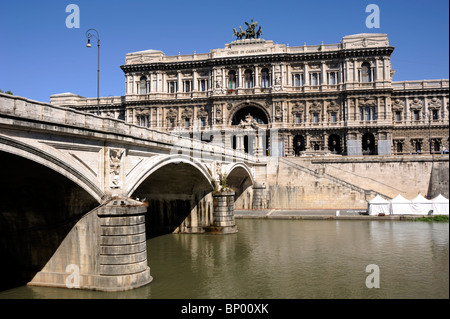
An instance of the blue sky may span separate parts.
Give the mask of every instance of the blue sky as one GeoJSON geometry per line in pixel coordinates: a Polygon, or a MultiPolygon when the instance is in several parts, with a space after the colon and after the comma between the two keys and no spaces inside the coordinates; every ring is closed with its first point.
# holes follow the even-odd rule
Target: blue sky
{"type": "Polygon", "coordinates": [[[51,94],[71,92],[88,97],[97,97],[97,47],[87,49],[85,31],[90,28],[95,28],[100,32],[101,46],[101,96],[123,95],[125,88],[124,76],[120,67],[124,62],[126,53],[150,49],[160,50],[170,55],[208,52],[234,40],[232,29],[253,19],[262,26],[264,39],[293,46],[306,44],[337,43],[346,35],[360,33],[387,33],[392,46],[396,47],[392,60],[396,81],[449,78],[449,2],[445,0],[387,0],[333,0],[311,1],[296,0],[258,1],[210,1],[97,0],[54,0],[27,1],[21,0],[0,0],[0,89],[35,100],[48,102],[51,94]],[[369,30],[364,23],[368,15],[365,11],[366,6],[372,3],[380,7],[381,28],[369,30]],[[80,29],[67,29],[65,7],[70,4],[77,4],[80,9],[80,29]]]}

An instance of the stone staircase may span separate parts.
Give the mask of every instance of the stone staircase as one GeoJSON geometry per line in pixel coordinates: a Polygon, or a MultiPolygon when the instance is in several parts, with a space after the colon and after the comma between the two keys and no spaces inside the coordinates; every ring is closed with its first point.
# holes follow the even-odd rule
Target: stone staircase
{"type": "Polygon", "coordinates": [[[289,160],[285,158],[280,157],[279,160],[282,163],[291,167],[292,168],[296,169],[313,176],[317,178],[324,178],[336,184],[354,191],[365,195],[366,200],[369,200],[378,195],[388,200],[393,198],[392,197],[378,191],[371,189],[366,189],[344,180],[332,175],[326,173],[320,169],[316,170],[312,170],[304,166],[289,160]]]}

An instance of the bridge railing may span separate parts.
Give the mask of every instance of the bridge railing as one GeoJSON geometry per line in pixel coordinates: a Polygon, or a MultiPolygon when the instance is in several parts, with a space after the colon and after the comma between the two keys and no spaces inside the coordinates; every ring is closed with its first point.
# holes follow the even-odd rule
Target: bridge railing
{"type": "MultiPolygon", "coordinates": [[[[113,134],[122,139],[134,138],[149,143],[156,143],[155,147],[159,148],[168,149],[172,153],[182,153],[200,159],[212,159],[216,158],[222,161],[239,162],[239,161],[246,162],[255,163],[259,161],[258,157],[246,153],[231,149],[218,145],[213,145],[206,142],[177,135],[167,132],[163,132],[150,128],[142,127],[116,119],[103,117],[73,109],[54,105],[47,103],[35,101],[22,97],[5,94],[0,93],[0,117],[17,119],[13,124],[27,126],[23,121],[32,121],[43,125],[47,124],[51,126],[57,125],[75,130],[79,129],[91,131],[90,136],[109,134],[113,134]]],[[[48,130],[49,128],[42,127],[42,130],[48,130]]]]}

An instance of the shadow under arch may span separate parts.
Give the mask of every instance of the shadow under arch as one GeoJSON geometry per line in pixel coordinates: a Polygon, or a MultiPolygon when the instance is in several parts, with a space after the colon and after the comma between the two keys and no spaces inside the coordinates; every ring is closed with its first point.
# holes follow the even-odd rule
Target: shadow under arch
{"type": "Polygon", "coordinates": [[[0,254],[2,258],[0,269],[2,276],[0,283],[0,291],[28,283],[46,264],[54,254],[67,235],[83,216],[99,205],[99,201],[82,187],[66,176],[42,164],[24,157],[8,152],[0,151],[0,177],[3,182],[0,186],[0,254]]]}
{"type": "Polygon", "coordinates": [[[270,124],[272,121],[271,117],[267,109],[258,103],[254,102],[244,102],[235,106],[230,113],[229,118],[228,116],[227,122],[231,125],[239,125],[241,119],[245,119],[245,116],[248,114],[252,115],[254,119],[262,121],[258,124],[270,124]]]}
{"type": "Polygon", "coordinates": [[[146,215],[146,229],[147,239],[162,235],[175,232],[198,232],[204,227],[210,226],[212,221],[212,193],[213,189],[212,178],[205,166],[198,161],[182,155],[164,156],[156,160],[150,161],[143,165],[146,169],[140,178],[135,179],[136,183],[130,190],[130,196],[148,201],[148,207],[146,215]]]}
{"type": "Polygon", "coordinates": [[[98,183],[88,176],[89,175],[84,168],[75,164],[68,158],[61,158],[59,153],[57,156],[51,154],[45,150],[46,145],[43,145],[39,148],[11,139],[5,136],[0,136],[0,152],[4,152],[19,156],[19,157],[24,158],[42,165],[68,178],[81,187],[100,203],[105,196],[105,193],[98,183]]]}
{"type": "Polygon", "coordinates": [[[227,182],[228,186],[234,190],[235,194],[235,203],[247,188],[251,186],[255,183],[252,172],[250,170],[246,165],[241,163],[237,163],[230,168],[227,173],[227,182]]]}

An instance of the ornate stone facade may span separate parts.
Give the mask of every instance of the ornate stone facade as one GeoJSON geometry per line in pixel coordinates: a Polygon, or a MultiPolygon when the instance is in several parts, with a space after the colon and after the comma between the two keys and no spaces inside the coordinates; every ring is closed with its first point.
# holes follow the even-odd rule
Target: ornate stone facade
{"type": "MultiPolygon", "coordinates": [[[[394,71],[391,64],[391,56],[394,50],[385,34],[357,34],[344,37],[339,43],[292,47],[260,39],[246,39],[238,40],[204,54],[169,56],[160,51],[151,50],[127,54],[122,68],[126,79],[125,96],[101,98],[101,113],[138,125],[164,131],[170,131],[257,154],[268,154],[276,150],[279,154],[289,156],[337,154],[360,155],[378,154],[382,155],[439,152],[449,147],[449,79],[397,82],[392,81],[394,71]],[[241,125],[249,114],[256,124],[250,129],[241,125]]],[[[51,103],[96,112],[96,99],[87,99],[71,93],[51,96],[51,103]]]]}

